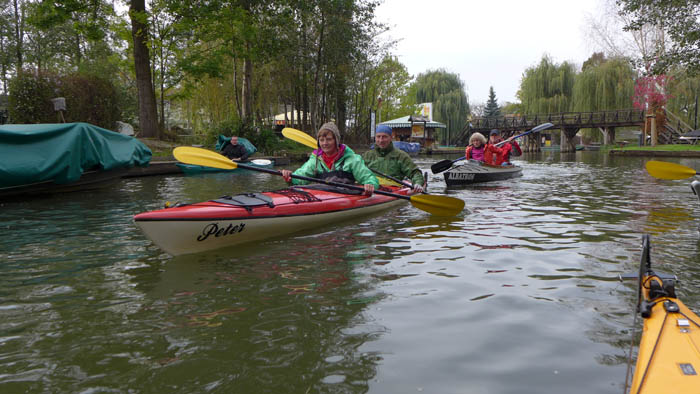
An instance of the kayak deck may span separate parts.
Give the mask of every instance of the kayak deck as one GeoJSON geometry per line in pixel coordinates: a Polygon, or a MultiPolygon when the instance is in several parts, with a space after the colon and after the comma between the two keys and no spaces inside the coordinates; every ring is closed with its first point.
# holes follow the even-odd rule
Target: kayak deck
{"type": "MultiPolygon", "coordinates": [[[[147,237],[162,249],[173,255],[195,253],[273,237],[299,231],[323,226],[364,215],[368,215],[397,205],[406,200],[378,194],[367,196],[360,194],[346,194],[340,191],[326,188],[316,189],[311,186],[305,187],[294,187],[273,192],[251,193],[193,204],[189,204],[142,213],[135,216],[134,221],[147,237]],[[242,205],[233,200],[245,200],[242,205]]],[[[388,188],[394,193],[408,195],[410,188],[388,188]]]]}
{"type": "Polygon", "coordinates": [[[639,309],[644,321],[635,370],[631,386],[630,393],[700,393],[700,329],[700,318],[677,298],[675,292],[675,277],[654,272],[650,267],[648,235],[644,237],[645,250],[640,272],[641,300],[639,309]]]}
{"type": "Polygon", "coordinates": [[[503,180],[512,178],[522,176],[522,168],[514,165],[502,166],[491,165],[473,160],[469,160],[463,164],[457,166],[445,172],[444,176],[447,186],[459,186],[477,183],[503,180]]]}

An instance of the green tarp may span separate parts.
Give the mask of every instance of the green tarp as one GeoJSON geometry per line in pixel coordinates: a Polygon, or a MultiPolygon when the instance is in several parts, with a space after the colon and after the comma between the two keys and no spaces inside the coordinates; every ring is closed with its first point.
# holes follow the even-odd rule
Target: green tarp
{"type": "Polygon", "coordinates": [[[139,166],[148,166],[152,153],[148,147],[136,139],[86,123],[66,123],[64,124],[12,124],[0,126],[0,187],[7,187],[51,180],[60,184],[72,182],[78,180],[84,171],[96,169],[109,170],[139,166]]]}
{"type": "MultiPolygon", "coordinates": [[[[242,137],[238,137],[238,143],[244,146],[249,156],[256,152],[257,148],[247,139],[242,137]]],[[[222,151],[225,146],[230,143],[231,137],[227,137],[223,135],[219,135],[217,141],[215,148],[218,151],[222,151]]]]}

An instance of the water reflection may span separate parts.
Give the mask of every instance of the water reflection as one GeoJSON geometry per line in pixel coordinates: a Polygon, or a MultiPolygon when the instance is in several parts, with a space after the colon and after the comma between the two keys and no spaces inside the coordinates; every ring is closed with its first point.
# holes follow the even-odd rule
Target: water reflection
{"type": "MultiPolygon", "coordinates": [[[[3,372],[0,382],[2,392],[84,391],[205,392],[441,392],[536,393],[619,392],[624,382],[626,352],[630,343],[635,297],[634,288],[616,281],[617,274],[638,268],[641,233],[652,233],[655,266],[682,278],[678,293],[691,308],[700,310],[700,239],[697,228],[700,206],[684,181],[658,181],[645,174],[642,160],[587,153],[546,153],[518,158],[525,175],[517,180],[448,190],[440,176],[433,176],[428,191],[465,199],[468,210],[453,218],[436,218],[407,204],[380,215],[233,248],[174,258],[156,248],[134,227],[131,217],[138,212],[161,207],[165,201],[193,202],[246,191],[276,190],[285,186],[279,177],[255,173],[133,178],[101,192],[3,204],[0,219],[3,232],[0,247],[0,342],[3,372]]],[[[438,158],[421,158],[418,165],[427,170],[438,158]]]]}

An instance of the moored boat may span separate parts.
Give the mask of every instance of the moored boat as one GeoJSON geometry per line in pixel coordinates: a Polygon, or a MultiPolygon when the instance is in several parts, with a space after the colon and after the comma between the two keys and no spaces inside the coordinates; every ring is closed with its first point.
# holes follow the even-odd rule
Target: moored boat
{"type": "Polygon", "coordinates": [[[637,356],[637,360],[629,393],[699,393],[700,387],[700,317],[694,313],[677,298],[675,290],[676,276],[655,272],[651,267],[649,235],[643,235],[643,249],[640,269],[637,275],[627,275],[623,278],[633,278],[638,280],[638,298],[637,309],[644,321],[642,335],[637,356]]]}
{"type": "Polygon", "coordinates": [[[473,160],[469,160],[462,164],[452,168],[444,174],[445,181],[448,186],[461,186],[476,183],[503,180],[512,178],[522,176],[522,168],[514,165],[502,166],[496,166],[473,160]]]}
{"type": "MultiPolygon", "coordinates": [[[[190,164],[180,163],[175,163],[182,171],[186,175],[192,175],[208,173],[223,172],[236,172],[247,171],[240,169],[226,169],[211,167],[190,164]]],[[[255,167],[260,168],[273,168],[273,161],[266,159],[254,159],[249,161],[243,162],[244,164],[255,167]]]]}
{"type": "MultiPolygon", "coordinates": [[[[375,193],[371,196],[367,196],[350,189],[340,189],[323,185],[305,185],[270,192],[241,194],[193,204],[183,204],[168,208],[142,213],[134,216],[134,221],[147,237],[163,250],[173,255],[179,255],[207,251],[323,226],[387,209],[402,203],[403,199],[375,193]]],[[[411,189],[392,187],[384,190],[407,196],[411,189]]]]}
{"type": "Polygon", "coordinates": [[[78,122],[55,124],[10,124],[0,126],[0,195],[1,199],[23,197],[30,195],[83,190],[105,186],[118,179],[130,168],[136,166],[147,167],[151,158],[151,150],[135,138],[127,136],[86,123],[78,122]]]}

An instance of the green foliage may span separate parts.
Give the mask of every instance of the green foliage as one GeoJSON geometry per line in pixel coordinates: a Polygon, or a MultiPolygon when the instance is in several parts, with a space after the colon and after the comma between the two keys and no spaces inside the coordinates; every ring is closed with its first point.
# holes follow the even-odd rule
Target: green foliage
{"type": "Polygon", "coordinates": [[[492,85],[489,90],[489,97],[487,101],[486,105],[484,109],[484,117],[496,117],[501,115],[500,107],[497,102],[496,95],[492,85]]]}
{"type": "Polygon", "coordinates": [[[87,74],[72,74],[61,79],[60,93],[66,100],[65,121],[70,122],[85,122],[109,129],[114,129],[116,121],[121,119],[118,91],[110,81],[104,78],[87,74]]]}
{"type": "Polygon", "coordinates": [[[119,93],[110,81],[101,77],[87,74],[73,74],[66,76],[59,76],[51,74],[33,74],[25,72],[11,80],[8,104],[11,123],[27,124],[38,123],[55,123],[60,121],[59,116],[54,110],[51,98],[64,97],[66,102],[66,110],[64,115],[66,122],[86,122],[111,130],[121,115],[119,108],[119,93]]]}
{"type": "Polygon", "coordinates": [[[666,109],[670,111],[694,129],[700,128],[700,117],[697,113],[700,105],[700,76],[691,76],[684,71],[677,70],[671,74],[668,86],[670,97],[666,105],[666,109]]]}
{"type": "Polygon", "coordinates": [[[676,67],[685,67],[691,75],[697,75],[700,71],[700,21],[697,17],[700,13],[700,0],[669,1],[645,0],[617,0],[617,4],[621,7],[620,13],[626,17],[628,22],[624,30],[639,31],[646,25],[661,27],[665,32],[670,44],[663,43],[653,52],[648,54],[646,58],[642,59],[644,68],[653,74],[663,74],[676,67]]]}
{"type": "Polygon", "coordinates": [[[438,69],[419,74],[414,83],[415,87],[417,102],[433,102],[433,116],[434,120],[447,124],[447,131],[453,136],[466,125],[470,110],[467,96],[464,89],[464,84],[458,74],[450,73],[443,69],[438,69]]]}
{"type": "Polygon", "coordinates": [[[632,98],[634,94],[634,82],[637,76],[628,59],[622,58],[613,58],[609,60],[600,60],[588,63],[581,73],[576,75],[573,90],[572,104],[569,110],[575,112],[603,111],[632,108],[632,98]]]}
{"type": "Polygon", "coordinates": [[[382,121],[397,118],[414,112],[416,102],[415,96],[409,96],[409,86],[412,78],[405,66],[395,57],[389,56],[384,58],[379,65],[375,67],[369,80],[369,84],[377,85],[373,91],[380,92],[383,100],[382,107],[382,121]]]}
{"type": "Polygon", "coordinates": [[[586,71],[589,67],[596,67],[606,62],[606,59],[604,53],[600,52],[595,52],[585,61],[584,62],[582,66],[582,71],[586,71]]]}
{"type": "Polygon", "coordinates": [[[265,154],[274,154],[275,151],[282,149],[286,145],[277,135],[274,131],[268,128],[264,128],[255,127],[238,119],[228,119],[212,126],[206,130],[205,144],[209,146],[214,146],[220,134],[228,137],[235,136],[246,138],[257,148],[258,152],[265,154]]]}
{"type": "Polygon", "coordinates": [[[9,84],[8,110],[9,116],[9,122],[17,124],[34,123],[56,123],[58,120],[57,115],[50,100],[58,96],[56,93],[58,89],[59,83],[54,75],[44,74],[37,75],[27,72],[23,72],[11,80],[9,84]]]}
{"type": "Polygon", "coordinates": [[[567,62],[560,64],[554,64],[548,56],[543,56],[538,66],[529,68],[524,72],[520,89],[517,94],[518,97],[521,101],[523,114],[552,113],[565,112],[569,110],[573,90],[574,80],[576,74],[574,66],[567,62]]]}

